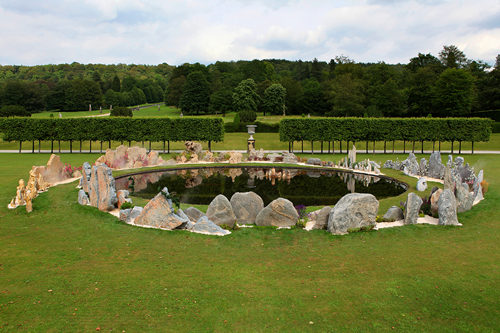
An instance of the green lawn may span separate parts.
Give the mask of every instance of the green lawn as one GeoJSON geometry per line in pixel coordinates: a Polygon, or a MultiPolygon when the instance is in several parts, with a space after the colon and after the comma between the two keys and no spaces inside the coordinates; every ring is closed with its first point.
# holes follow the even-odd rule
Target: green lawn
{"type": "MultiPolygon", "coordinates": [[[[171,232],[127,226],[108,214],[77,205],[75,184],[59,186],[40,195],[34,202],[34,211],[28,215],[23,209],[9,210],[5,207],[14,194],[18,179],[27,175],[31,165],[46,164],[48,154],[0,154],[0,300],[0,331],[96,331],[186,331],[250,332],[277,331],[361,331],[366,332],[391,330],[441,332],[496,332],[500,326],[500,253],[498,249],[500,242],[500,179],[494,175],[500,167],[500,157],[492,155],[466,156],[466,161],[485,170],[485,178],[490,184],[485,200],[471,211],[458,215],[464,227],[411,226],[334,237],[322,231],[278,230],[267,228],[241,229],[223,238],[200,235],[181,231],[171,232]]],[[[62,159],[75,165],[97,158],[97,154],[65,154],[62,159]]],[[[381,212],[399,198],[381,201],[381,212]]],[[[381,161],[396,156],[370,155],[370,159],[381,161]]],[[[389,174],[401,176],[399,172],[388,170],[389,174]]],[[[414,185],[415,179],[403,178],[414,185]]]]}

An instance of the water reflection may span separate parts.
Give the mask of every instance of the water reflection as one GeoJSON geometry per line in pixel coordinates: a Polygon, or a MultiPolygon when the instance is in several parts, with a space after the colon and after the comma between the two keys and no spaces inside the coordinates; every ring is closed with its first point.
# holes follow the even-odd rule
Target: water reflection
{"type": "Polygon", "coordinates": [[[171,192],[175,192],[180,196],[181,202],[193,204],[208,204],[217,195],[222,193],[229,198],[236,192],[254,191],[261,196],[266,205],[271,201],[279,197],[287,198],[295,204],[314,205],[333,205],[344,195],[348,193],[372,193],[379,199],[404,193],[405,189],[402,184],[394,180],[373,176],[344,172],[321,170],[278,168],[229,168],[210,168],[188,169],[154,172],[119,178],[115,181],[117,189],[130,189],[131,184],[133,184],[134,195],[146,198],[151,198],[158,193],[159,189],[167,186],[171,192]]]}

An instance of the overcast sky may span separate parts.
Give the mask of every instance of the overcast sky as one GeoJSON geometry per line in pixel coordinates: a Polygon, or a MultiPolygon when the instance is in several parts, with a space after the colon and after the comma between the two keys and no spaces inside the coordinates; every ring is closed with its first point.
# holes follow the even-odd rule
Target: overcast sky
{"type": "Polygon", "coordinates": [[[218,60],[241,60],[275,58],[311,60],[315,57],[326,62],[338,55],[345,55],[359,62],[406,63],[419,53],[431,53],[437,56],[443,45],[453,44],[462,49],[468,58],[486,61],[492,64],[500,50],[500,0],[453,1],[437,0],[408,1],[404,0],[362,0],[340,1],[304,0],[98,0],[0,0],[0,64],[18,64],[29,65],[55,63],[118,63],[153,64],[166,63],[176,65],[188,62],[212,63],[218,60]]]}

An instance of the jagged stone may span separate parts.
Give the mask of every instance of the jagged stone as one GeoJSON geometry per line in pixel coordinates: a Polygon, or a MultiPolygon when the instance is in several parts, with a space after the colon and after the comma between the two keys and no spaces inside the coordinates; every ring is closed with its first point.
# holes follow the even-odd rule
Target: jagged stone
{"type": "Polygon", "coordinates": [[[256,218],[255,224],[259,226],[291,227],[297,223],[299,216],[292,202],[283,198],[279,198],[274,200],[270,203],[263,209],[259,213],[256,218]]]}
{"type": "Polygon", "coordinates": [[[474,193],[470,193],[468,184],[464,183],[457,185],[456,191],[457,211],[458,213],[467,211],[471,209],[474,201],[474,193]]]}
{"type": "Polygon", "coordinates": [[[202,216],[195,224],[191,226],[190,230],[193,232],[202,234],[211,235],[224,236],[230,234],[230,231],[222,229],[221,227],[217,225],[213,222],[209,220],[210,219],[206,216],[202,216]]]}
{"type": "Polygon", "coordinates": [[[264,207],[264,202],[260,196],[253,192],[237,192],[232,195],[230,202],[234,213],[239,224],[255,224],[255,220],[258,214],[264,207]]]}
{"type": "Polygon", "coordinates": [[[404,173],[408,174],[413,175],[418,175],[419,173],[419,165],[417,161],[416,157],[413,153],[409,153],[409,155],[407,159],[402,162],[403,171],[404,169],[408,170],[404,173]]]}
{"type": "Polygon", "coordinates": [[[421,198],[416,194],[412,192],[413,193],[409,193],[406,203],[405,207],[404,218],[404,223],[405,225],[410,224],[417,224],[417,222],[419,215],[420,208],[423,202],[421,198]]]}
{"type": "Polygon", "coordinates": [[[404,218],[403,210],[400,207],[396,206],[391,206],[384,215],[383,218],[384,221],[390,222],[397,221],[405,219],[404,218]]]}
{"type": "Polygon", "coordinates": [[[78,193],[78,203],[81,205],[89,205],[90,203],[89,197],[87,195],[83,189],[80,189],[78,193]]]}
{"type": "Polygon", "coordinates": [[[427,182],[425,178],[419,178],[416,185],[416,189],[421,192],[426,190],[428,185],[427,186],[427,182]]]}
{"type": "Polygon", "coordinates": [[[371,194],[352,193],[346,195],[341,198],[329,213],[328,226],[328,231],[338,235],[345,234],[351,231],[358,230],[364,228],[369,228],[376,225],[376,218],[379,206],[378,200],[371,194]]]}
{"type": "Polygon", "coordinates": [[[431,211],[433,214],[437,214],[438,212],[438,202],[439,198],[443,191],[442,189],[438,189],[432,193],[430,198],[431,206],[431,211]]]}
{"type": "Polygon", "coordinates": [[[117,204],[118,208],[121,208],[122,204],[126,202],[132,203],[132,201],[129,197],[128,199],[129,193],[129,191],[127,190],[118,190],[117,193],[117,204]]]}
{"type": "Polygon", "coordinates": [[[199,218],[206,215],[203,212],[198,209],[194,207],[188,207],[184,212],[192,222],[197,223],[195,222],[199,220],[199,218]]]}
{"type": "Polygon", "coordinates": [[[312,229],[326,229],[328,225],[328,221],[329,215],[332,209],[332,207],[328,206],[326,206],[321,209],[310,213],[309,216],[310,221],[314,222],[312,229]]]}
{"type": "Polygon", "coordinates": [[[88,162],[84,162],[82,166],[82,177],[80,181],[80,185],[82,188],[86,193],[89,193],[90,189],[89,186],[91,175],[92,168],[90,164],[88,162]]]}
{"type": "Polygon", "coordinates": [[[111,169],[105,164],[101,164],[96,166],[92,167],[89,193],[90,204],[95,207],[102,211],[106,211],[114,209],[117,202],[117,198],[115,186],[115,179],[113,178],[111,169]]]}
{"type": "Polygon", "coordinates": [[[429,160],[428,170],[427,174],[429,177],[439,179],[443,179],[444,175],[445,167],[442,162],[441,159],[441,155],[439,151],[431,153],[429,160]]]}
{"type": "Polygon", "coordinates": [[[184,223],[187,223],[189,219],[185,216],[180,216],[174,212],[171,199],[167,199],[168,194],[168,190],[166,187],[152,199],[148,203],[144,208],[140,215],[136,218],[135,223],[136,225],[140,225],[164,229],[172,230],[178,227],[184,223]]]}
{"type": "Polygon", "coordinates": [[[290,164],[294,164],[298,163],[298,159],[295,154],[286,152],[282,154],[283,156],[283,163],[290,164]]]}
{"type": "Polygon", "coordinates": [[[445,189],[439,197],[438,203],[439,225],[462,225],[458,221],[457,217],[456,206],[457,206],[455,197],[453,193],[450,189],[445,189]]]}
{"type": "Polygon", "coordinates": [[[119,216],[120,220],[121,220],[129,224],[134,224],[135,219],[142,213],[144,207],[136,206],[135,207],[123,210],[120,210],[120,214],[119,216]]]}

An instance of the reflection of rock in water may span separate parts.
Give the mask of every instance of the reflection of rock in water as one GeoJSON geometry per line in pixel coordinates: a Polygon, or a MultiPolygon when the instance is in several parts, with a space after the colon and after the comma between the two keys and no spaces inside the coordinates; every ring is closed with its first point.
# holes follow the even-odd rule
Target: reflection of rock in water
{"type": "Polygon", "coordinates": [[[351,176],[353,175],[349,175],[348,177],[347,184],[347,188],[351,193],[355,193],[355,181],[354,177],[351,176]]]}
{"type": "Polygon", "coordinates": [[[231,177],[233,184],[235,181],[236,177],[242,175],[242,169],[240,168],[232,168],[230,169],[229,170],[229,174],[227,174],[231,177]]]}
{"type": "Polygon", "coordinates": [[[203,180],[203,178],[201,175],[197,175],[196,177],[186,179],[185,186],[187,188],[192,188],[197,186],[201,184],[203,180]]]}

